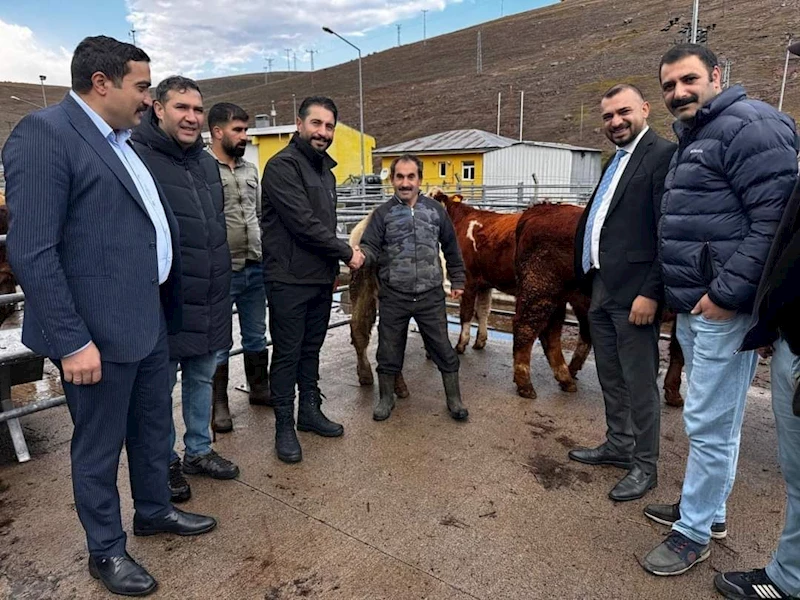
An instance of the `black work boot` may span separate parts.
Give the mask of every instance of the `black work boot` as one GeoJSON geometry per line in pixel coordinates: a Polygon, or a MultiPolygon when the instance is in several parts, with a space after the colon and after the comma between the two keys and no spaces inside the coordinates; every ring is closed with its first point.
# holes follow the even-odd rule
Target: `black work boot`
{"type": "Polygon", "coordinates": [[[270,393],[268,368],[269,364],[269,352],[266,348],[259,352],[244,352],[244,367],[247,381],[250,389],[249,394],[249,401],[250,405],[272,406],[270,393]]]}
{"type": "Polygon", "coordinates": [[[338,437],[343,435],[343,426],[331,421],[321,412],[322,394],[317,390],[300,392],[297,428],[300,431],[312,432],[325,437],[338,437]]]}
{"type": "Polygon", "coordinates": [[[459,372],[454,372],[446,373],[442,371],[442,378],[446,395],[446,400],[448,409],[452,418],[456,420],[465,420],[468,416],[468,411],[462,403],[459,382],[459,372]]]}
{"type": "Polygon", "coordinates": [[[228,369],[228,362],[218,365],[214,375],[213,382],[212,396],[213,400],[212,411],[212,430],[217,433],[223,433],[232,431],[233,427],[228,404],[228,400],[227,389],[229,380],[228,369]]]}
{"type": "Polygon", "coordinates": [[[294,416],[294,408],[292,404],[287,406],[274,406],[276,432],[275,447],[278,458],[283,462],[292,463],[300,462],[302,459],[302,450],[296,435],[294,416]]]}
{"type": "Polygon", "coordinates": [[[373,411],[373,420],[380,421],[387,419],[390,415],[395,403],[394,400],[394,388],[396,375],[391,374],[378,373],[379,383],[379,396],[374,400],[373,411]]]}

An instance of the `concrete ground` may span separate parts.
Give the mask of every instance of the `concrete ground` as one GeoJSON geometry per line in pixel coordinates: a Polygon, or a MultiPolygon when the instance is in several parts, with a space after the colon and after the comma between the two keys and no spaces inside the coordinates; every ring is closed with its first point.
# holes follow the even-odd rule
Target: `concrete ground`
{"type": "MultiPolygon", "coordinates": [[[[783,523],[784,488],[776,460],[776,439],[768,393],[753,388],[745,420],[738,479],[729,503],[729,538],[714,544],[710,559],[681,577],[659,579],[644,572],[638,562],[668,531],[646,519],[641,511],[648,502],[673,502],[678,498],[687,450],[680,409],[662,409],[662,456],[659,487],[643,500],[616,505],[605,495],[624,473],[612,467],[590,467],[567,461],[567,450],[577,445],[599,443],[604,435],[603,407],[593,362],[583,368],[577,394],[561,393],[538,347],[532,365],[539,398],[533,402],[515,396],[509,336],[494,335],[482,353],[469,349],[462,360],[462,391],[471,414],[468,424],[457,423],[447,416],[438,371],[424,358],[420,336],[411,333],[405,371],[412,397],[399,401],[390,420],[377,424],[370,418],[374,389],[358,387],[348,327],[330,330],[320,365],[326,412],[345,426],[344,438],[324,439],[301,432],[304,460],[295,466],[280,463],[273,451],[274,421],[271,409],[249,407],[245,394],[232,388],[244,380],[241,357],[232,359],[231,397],[235,431],[218,437],[216,450],[240,464],[240,479],[226,482],[190,477],[194,498],[182,508],[217,516],[220,526],[210,534],[193,538],[165,537],[129,538],[128,549],[160,582],[155,598],[287,599],[294,598],[345,599],[618,599],[717,598],[711,578],[720,571],[761,566],[767,562],[783,523]]],[[[0,426],[0,599],[82,599],[111,597],[87,574],[85,540],[73,506],[69,467],[70,422],[65,406],[22,419],[34,459],[23,465],[15,463],[6,428],[0,426]]],[[[119,479],[124,525],[129,532],[133,513],[124,458],[119,479]]],[[[175,392],[175,414],[180,424],[179,390],[175,392]]]]}

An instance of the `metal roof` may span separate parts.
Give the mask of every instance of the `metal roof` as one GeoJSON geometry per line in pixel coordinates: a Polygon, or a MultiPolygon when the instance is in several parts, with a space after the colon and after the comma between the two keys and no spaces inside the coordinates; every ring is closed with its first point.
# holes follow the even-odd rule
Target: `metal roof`
{"type": "Polygon", "coordinates": [[[520,144],[532,146],[548,147],[556,149],[562,149],[574,151],[589,152],[603,152],[599,149],[586,147],[576,146],[570,144],[551,142],[523,141],[516,144],[520,144]]]}
{"type": "Polygon", "coordinates": [[[296,125],[292,124],[293,125],[287,125],[264,127],[255,127],[247,129],[247,135],[255,136],[266,135],[278,135],[294,133],[297,129],[296,125]]]}
{"type": "Polygon", "coordinates": [[[377,155],[384,154],[425,153],[452,151],[468,151],[484,152],[495,149],[507,147],[515,143],[515,140],[477,129],[464,129],[443,132],[376,149],[373,154],[377,155]]]}

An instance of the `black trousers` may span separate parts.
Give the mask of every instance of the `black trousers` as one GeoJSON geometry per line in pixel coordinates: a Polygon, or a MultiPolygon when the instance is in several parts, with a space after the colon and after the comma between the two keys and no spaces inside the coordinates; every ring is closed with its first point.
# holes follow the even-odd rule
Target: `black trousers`
{"type": "Polygon", "coordinates": [[[379,294],[379,339],[377,355],[378,373],[394,375],[402,371],[408,331],[409,321],[413,317],[417,323],[427,351],[441,372],[457,372],[459,368],[459,358],[448,337],[445,300],[445,294],[443,288],[436,288],[419,295],[404,294],[391,289],[383,285],[379,294]]]}
{"type": "Polygon", "coordinates": [[[269,308],[269,326],[273,346],[272,361],[270,367],[270,386],[274,406],[294,405],[296,384],[301,394],[307,391],[316,391],[319,378],[319,356],[326,335],[332,305],[333,285],[303,285],[274,282],[265,282],[269,308]]]}
{"type": "Polygon", "coordinates": [[[78,385],[62,382],[74,429],[71,442],[71,461],[73,486],[76,509],[86,534],[90,554],[98,558],[125,554],[126,538],[121,521],[117,476],[123,442],[127,449],[131,489],[136,513],[147,519],[159,518],[172,509],[167,481],[170,455],[171,395],[166,325],[163,319],[158,340],[151,354],[138,363],[113,363],[102,361],[102,380],[95,385],[78,385]]]}
{"type": "Polygon", "coordinates": [[[658,318],[653,325],[639,326],[629,323],[630,308],[619,304],[610,296],[598,273],[594,278],[589,316],[590,329],[596,360],[597,371],[605,402],[608,443],[619,453],[633,456],[635,462],[647,473],[655,472],[659,453],[660,425],[660,402],[657,380],[659,359],[658,344],[660,325],[658,318]]]}

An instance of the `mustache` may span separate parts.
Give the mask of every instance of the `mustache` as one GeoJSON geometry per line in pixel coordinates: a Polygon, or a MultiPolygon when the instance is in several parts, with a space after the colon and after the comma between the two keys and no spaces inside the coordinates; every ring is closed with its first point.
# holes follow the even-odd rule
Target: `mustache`
{"type": "Polygon", "coordinates": [[[692,95],[685,98],[673,99],[670,104],[672,109],[676,109],[699,101],[698,95],[692,95]]]}

